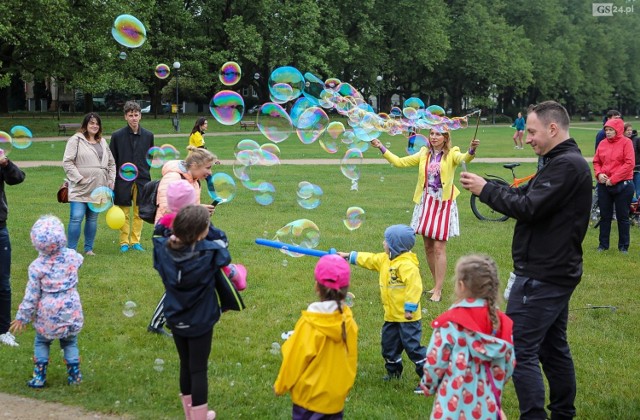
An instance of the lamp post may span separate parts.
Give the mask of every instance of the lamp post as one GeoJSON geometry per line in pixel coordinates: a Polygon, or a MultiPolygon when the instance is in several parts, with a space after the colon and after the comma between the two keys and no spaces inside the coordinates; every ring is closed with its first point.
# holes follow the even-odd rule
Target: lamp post
{"type": "Polygon", "coordinates": [[[176,73],[176,116],[174,124],[175,132],[179,132],[180,128],[179,113],[180,109],[179,100],[179,70],[181,66],[181,62],[177,61],[173,63],[173,68],[175,69],[176,73]]]}
{"type": "Polygon", "coordinates": [[[377,113],[380,113],[380,104],[381,92],[380,85],[383,79],[383,77],[382,75],[378,75],[376,78],[377,84],[377,94],[378,94],[376,99],[377,101],[377,113]]]}

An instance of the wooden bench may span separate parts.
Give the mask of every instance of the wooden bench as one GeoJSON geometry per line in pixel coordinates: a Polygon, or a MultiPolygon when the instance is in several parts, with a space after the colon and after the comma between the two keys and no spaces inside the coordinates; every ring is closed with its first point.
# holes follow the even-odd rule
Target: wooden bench
{"type": "Polygon", "coordinates": [[[256,126],[256,122],[254,121],[241,121],[240,124],[241,128],[245,129],[246,130],[250,127],[254,128],[255,130],[256,126]]]}
{"type": "Polygon", "coordinates": [[[58,135],[62,134],[67,135],[67,130],[70,129],[77,129],[81,127],[81,123],[58,123],[58,135]]]}

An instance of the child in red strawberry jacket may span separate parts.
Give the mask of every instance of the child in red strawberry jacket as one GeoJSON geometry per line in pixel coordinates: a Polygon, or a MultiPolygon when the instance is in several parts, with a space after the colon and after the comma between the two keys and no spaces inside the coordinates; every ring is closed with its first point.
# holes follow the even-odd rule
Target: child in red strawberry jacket
{"type": "Polygon", "coordinates": [[[512,321],[496,308],[499,291],[499,283],[496,264],[490,257],[482,255],[469,255],[460,258],[456,266],[455,292],[457,299],[450,309],[435,319],[432,324],[434,330],[427,351],[427,355],[421,386],[426,395],[435,395],[431,419],[455,418],[460,419],[500,419],[504,417],[501,407],[501,396],[504,385],[511,376],[515,365],[512,334],[512,321]]]}

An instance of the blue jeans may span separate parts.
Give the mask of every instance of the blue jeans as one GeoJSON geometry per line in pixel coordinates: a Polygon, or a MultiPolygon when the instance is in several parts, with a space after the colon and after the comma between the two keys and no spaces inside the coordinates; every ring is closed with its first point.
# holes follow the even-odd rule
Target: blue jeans
{"type": "Polygon", "coordinates": [[[531,419],[540,420],[548,418],[544,408],[545,398],[545,389],[540,364],[548,381],[550,395],[548,408],[551,412],[551,419],[571,419],[576,415],[574,403],[576,394],[576,383],[574,365],[567,340],[568,304],[575,287],[564,287],[517,275],[510,292],[506,313],[513,321],[513,336],[517,362],[513,375],[513,380],[519,403],[521,419],[531,419]]]}
{"type": "Polygon", "coordinates": [[[68,248],[75,250],[78,244],[80,236],[82,220],[86,217],[84,232],[85,239],[84,248],[85,252],[93,250],[93,246],[97,230],[97,225],[98,213],[93,211],[88,207],[88,203],[80,202],[70,202],[70,218],[68,228],[68,248]]]}
{"type": "Polygon", "coordinates": [[[630,243],[630,224],[629,217],[631,201],[634,193],[634,186],[632,181],[623,181],[613,186],[609,187],[603,184],[597,184],[598,200],[601,219],[599,237],[599,247],[605,249],[609,249],[610,241],[611,226],[614,209],[616,214],[618,229],[618,249],[622,251],[627,251],[630,243]]]}
{"type": "Polygon", "coordinates": [[[640,172],[634,172],[633,183],[634,181],[635,193],[635,200],[633,201],[637,201],[640,197],[640,172]]]}
{"type": "MultiPolygon", "coordinates": [[[[64,353],[64,358],[67,363],[79,363],[79,351],[77,343],[77,335],[59,339],[60,346],[64,353]]],[[[48,339],[37,333],[34,342],[34,359],[36,363],[45,363],[49,361],[50,346],[53,340],[54,339],[48,339]]]]}
{"type": "Polygon", "coordinates": [[[0,334],[4,334],[8,331],[11,320],[11,289],[10,280],[11,258],[11,247],[8,229],[5,226],[0,229],[0,334]]]}

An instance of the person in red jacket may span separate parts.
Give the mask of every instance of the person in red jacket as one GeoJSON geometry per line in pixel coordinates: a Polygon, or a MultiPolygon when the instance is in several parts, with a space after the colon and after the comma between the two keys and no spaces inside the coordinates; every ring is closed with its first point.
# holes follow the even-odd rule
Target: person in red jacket
{"type": "Polygon", "coordinates": [[[601,216],[598,252],[608,250],[614,206],[616,211],[619,238],[618,243],[619,251],[626,254],[630,243],[629,207],[634,194],[633,171],[635,164],[635,154],[631,140],[624,136],[624,121],[620,119],[611,119],[605,123],[605,132],[606,138],[599,145],[593,160],[594,171],[597,181],[598,202],[601,216]]]}

